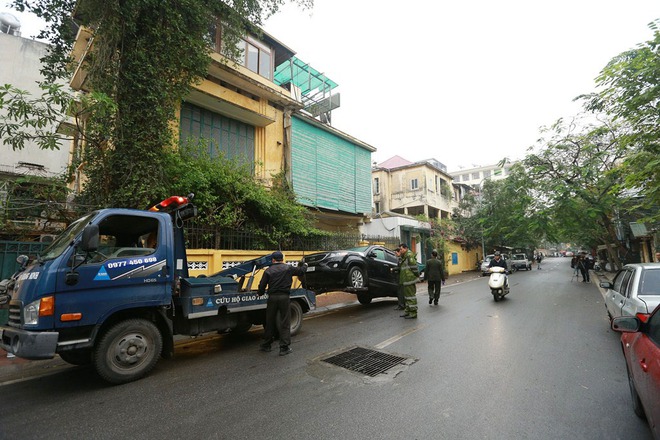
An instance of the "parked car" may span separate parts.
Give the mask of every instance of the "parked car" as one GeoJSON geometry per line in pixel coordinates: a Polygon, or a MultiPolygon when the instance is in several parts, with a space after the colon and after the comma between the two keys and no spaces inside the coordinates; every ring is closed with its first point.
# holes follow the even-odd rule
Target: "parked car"
{"type": "Polygon", "coordinates": [[[612,329],[621,333],[621,344],[626,362],[628,381],[632,399],[633,409],[636,415],[642,418],[646,418],[655,438],[660,440],[660,307],[656,307],[646,323],[637,317],[629,316],[616,317],[612,322],[612,329]]]}
{"type": "MultiPolygon", "coordinates": [[[[494,254],[491,254],[486,256],[482,262],[480,268],[482,273],[482,277],[490,274],[488,271],[488,266],[490,262],[490,260],[494,258],[494,254]]],[[[507,266],[507,271],[511,272],[512,271],[511,260],[507,254],[501,254],[502,259],[504,260],[507,266]]]]}
{"type": "Polygon", "coordinates": [[[528,258],[526,254],[522,253],[517,254],[512,254],[511,265],[515,270],[519,270],[523,269],[527,270],[531,270],[532,266],[532,261],[528,258]]]}
{"type": "Polygon", "coordinates": [[[618,272],[612,282],[606,281],[601,282],[600,286],[607,289],[605,296],[605,304],[610,320],[619,316],[637,316],[644,322],[650,314],[660,303],[660,263],[640,263],[626,265],[618,272]]]}
{"type": "Polygon", "coordinates": [[[398,258],[393,251],[382,246],[371,245],[342,250],[312,254],[304,257],[304,262],[308,264],[305,282],[307,288],[318,293],[335,290],[339,290],[356,293],[360,303],[369,304],[373,298],[380,297],[397,296],[398,284],[397,275],[392,269],[398,266],[398,258]]]}

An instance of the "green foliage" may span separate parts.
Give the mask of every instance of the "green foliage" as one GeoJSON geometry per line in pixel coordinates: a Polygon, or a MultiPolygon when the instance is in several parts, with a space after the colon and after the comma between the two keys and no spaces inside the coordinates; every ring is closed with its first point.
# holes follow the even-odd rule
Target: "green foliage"
{"type": "MultiPolygon", "coordinates": [[[[245,0],[229,3],[207,0],[137,0],[129,2],[98,0],[14,0],[13,5],[17,10],[32,12],[47,21],[48,27],[40,36],[48,39],[51,45],[49,53],[43,60],[46,77],[49,81],[70,76],[72,64],[69,55],[74,39],[73,20],[93,31],[93,44],[84,60],[83,68],[87,74],[85,88],[95,92],[94,98],[81,102],[77,112],[85,117],[79,121],[85,141],[84,168],[86,178],[82,198],[85,203],[97,206],[143,207],[158,194],[163,193],[170,177],[164,171],[166,158],[164,149],[175,144],[170,122],[175,120],[176,110],[193,86],[205,77],[209,65],[212,40],[209,31],[217,27],[218,17],[222,20],[222,36],[225,54],[236,57],[238,53],[232,45],[249,30],[255,31],[264,18],[278,11],[284,0],[245,0]]],[[[23,127],[41,123],[48,114],[35,112],[36,106],[27,107],[26,100],[16,99],[16,116],[23,116],[23,127]]],[[[5,132],[17,133],[21,123],[5,126],[5,132]]],[[[15,136],[12,144],[16,149],[24,146],[20,136],[15,136]]],[[[297,0],[302,7],[312,6],[312,0],[297,0]]],[[[53,143],[44,142],[43,146],[54,147],[53,143]]],[[[50,98],[42,98],[47,105],[50,98]]]]}
{"type": "Polygon", "coordinates": [[[532,177],[528,175],[519,163],[510,168],[510,173],[507,179],[494,181],[489,179],[484,181],[479,194],[466,196],[454,213],[457,232],[466,240],[468,248],[485,247],[489,250],[495,246],[505,246],[525,248],[536,247],[541,240],[554,235],[555,228],[542,197],[537,194],[532,183],[532,177]]]}
{"type": "Polygon", "coordinates": [[[657,109],[660,98],[660,32],[658,28],[660,21],[655,21],[649,25],[653,33],[653,38],[641,44],[635,49],[624,52],[614,57],[602,71],[596,81],[600,93],[581,97],[586,99],[585,107],[592,112],[604,112],[622,125],[629,127],[626,134],[619,139],[619,143],[626,146],[630,149],[623,162],[621,172],[624,178],[621,183],[622,187],[635,190],[639,195],[639,203],[631,205],[634,209],[642,208],[650,214],[644,220],[654,222],[660,221],[660,213],[658,209],[660,202],[660,133],[657,129],[660,125],[660,114],[657,109]]]}
{"type": "Polygon", "coordinates": [[[285,183],[283,175],[275,176],[273,188],[269,190],[259,183],[251,173],[251,166],[221,158],[211,158],[208,153],[208,148],[203,145],[190,145],[168,153],[165,168],[165,173],[171,177],[159,197],[163,198],[173,194],[187,194],[191,192],[195,194],[195,203],[199,209],[200,215],[197,221],[204,225],[220,229],[226,228],[247,231],[259,231],[267,228],[272,239],[276,242],[291,234],[306,235],[315,232],[307,209],[296,203],[294,195],[285,183]]]}
{"type": "Polygon", "coordinates": [[[624,200],[621,191],[623,178],[619,164],[629,151],[627,145],[618,141],[625,133],[625,128],[612,122],[608,123],[600,121],[593,123],[576,119],[566,123],[561,119],[545,132],[550,135],[549,139],[541,139],[542,150],[538,153],[528,155],[524,162],[527,172],[533,179],[534,187],[542,196],[547,206],[548,214],[553,215],[557,230],[562,233],[562,237],[588,245],[593,245],[604,242],[616,242],[616,237],[611,221],[615,214],[615,208],[622,206],[624,200]]]}
{"type": "Polygon", "coordinates": [[[3,113],[2,122],[0,126],[0,135],[3,145],[8,145],[14,150],[24,149],[25,142],[34,142],[42,149],[56,150],[60,148],[60,143],[67,138],[54,131],[68,109],[70,101],[70,96],[61,85],[50,83],[40,83],[42,95],[34,99],[28,91],[18,89],[8,84],[0,86],[0,109],[3,113]]]}

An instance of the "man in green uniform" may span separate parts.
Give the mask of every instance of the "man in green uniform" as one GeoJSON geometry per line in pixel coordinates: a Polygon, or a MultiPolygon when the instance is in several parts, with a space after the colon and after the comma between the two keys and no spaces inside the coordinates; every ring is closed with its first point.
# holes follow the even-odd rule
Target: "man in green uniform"
{"type": "Polygon", "coordinates": [[[416,283],[419,281],[419,270],[415,254],[409,250],[407,244],[403,243],[399,246],[400,251],[399,268],[399,285],[403,290],[403,294],[405,301],[405,313],[400,316],[409,319],[417,319],[417,313],[416,283]]]}

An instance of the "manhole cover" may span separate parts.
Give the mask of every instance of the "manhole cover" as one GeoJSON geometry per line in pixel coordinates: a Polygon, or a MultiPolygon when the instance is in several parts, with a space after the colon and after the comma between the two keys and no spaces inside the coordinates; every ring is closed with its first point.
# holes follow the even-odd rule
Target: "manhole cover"
{"type": "Polygon", "coordinates": [[[351,349],[321,360],[328,363],[356,372],[372,377],[386,372],[390,369],[407,361],[407,358],[397,356],[373,350],[360,347],[351,349]]]}

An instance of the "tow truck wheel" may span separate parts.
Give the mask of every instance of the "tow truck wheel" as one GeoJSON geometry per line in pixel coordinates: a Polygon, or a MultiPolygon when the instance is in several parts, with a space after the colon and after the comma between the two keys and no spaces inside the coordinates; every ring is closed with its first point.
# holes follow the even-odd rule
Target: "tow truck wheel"
{"type": "Polygon", "coordinates": [[[299,332],[302,326],[303,318],[303,313],[301,305],[297,301],[293,300],[290,303],[290,321],[291,325],[290,334],[295,335],[299,332]]]}
{"type": "Polygon", "coordinates": [[[132,319],[117,323],[104,333],[95,349],[93,358],[95,369],[100,376],[107,381],[116,384],[121,384],[136,380],[144,376],[154,368],[161,354],[163,344],[161,335],[158,329],[152,322],[142,319],[132,319]]]}

